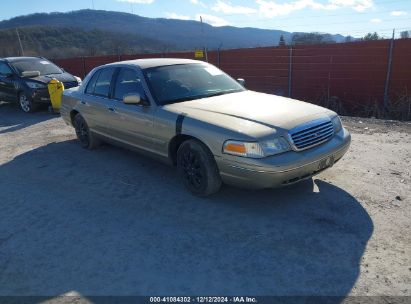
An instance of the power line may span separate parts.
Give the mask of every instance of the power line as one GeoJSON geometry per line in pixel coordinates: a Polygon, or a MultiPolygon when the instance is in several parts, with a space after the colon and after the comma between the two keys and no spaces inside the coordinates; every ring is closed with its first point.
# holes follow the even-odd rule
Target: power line
{"type": "MultiPolygon", "coordinates": [[[[304,16],[304,19],[308,19],[326,17],[332,17],[351,16],[355,17],[362,16],[375,16],[375,15],[391,13],[394,10],[384,10],[386,11],[375,12],[371,15],[366,14],[362,12],[360,12],[355,15],[353,13],[335,14],[328,14],[324,12],[326,14],[304,16]]],[[[284,19],[288,21],[289,20],[299,20],[303,17],[290,17],[287,15],[283,15],[281,16],[277,16],[274,18],[267,18],[267,16],[265,20],[253,20],[253,22],[266,22],[271,20],[274,21],[283,21],[284,19]],[[277,20],[280,19],[282,20],[277,20]]],[[[230,20],[237,21],[242,21],[245,19],[240,17],[238,18],[230,18],[230,20]]],[[[225,16],[238,16],[238,14],[225,14],[225,16]]]]}
{"type": "MultiPolygon", "coordinates": [[[[380,4],[389,3],[391,4],[397,2],[406,2],[403,4],[409,4],[409,0],[388,0],[386,1],[378,1],[380,2],[375,5],[377,6],[380,4]]],[[[355,12],[343,14],[338,14],[326,15],[329,16],[344,16],[353,15],[353,13],[362,14],[366,15],[364,14],[366,13],[362,12],[355,11],[355,12]]],[[[283,15],[281,16],[277,16],[275,17],[282,18],[286,18],[287,20],[292,19],[301,19],[301,17],[289,17],[289,15],[283,15]]],[[[224,13],[224,16],[237,16],[240,14],[232,13],[224,13]]],[[[304,19],[309,18],[315,18],[322,17],[325,15],[321,14],[323,15],[320,15],[304,17],[304,19]]],[[[375,14],[383,13],[392,12],[394,9],[390,10],[387,10],[378,12],[375,14]]],[[[252,16],[254,17],[257,13],[257,12],[253,14],[249,14],[248,16],[252,16]]],[[[329,12],[329,10],[324,10],[324,14],[325,13],[329,12]]],[[[269,19],[273,19],[271,18],[266,18],[269,19]]]]}

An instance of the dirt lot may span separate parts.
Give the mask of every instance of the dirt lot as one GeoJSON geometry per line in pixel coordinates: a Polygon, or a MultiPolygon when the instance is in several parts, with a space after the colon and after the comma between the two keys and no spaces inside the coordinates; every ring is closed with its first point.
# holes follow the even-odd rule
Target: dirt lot
{"type": "Polygon", "coordinates": [[[372,120],[345,118],[344,122],[353,135],[352,148],[343,160],[313,180],[279,190],[247,191],[226,187],[210,199],[195,198],[186,192],[178,180],[173,169],[141,156],[116,147],[104,146],[95,151],[85,151],[77,144],[73,130],[58,117],[47,113],[23,114],[14,106],[2,104],[0,111],[0,295],[35,295],[52,296],[70,293],[82,295],[337,295],[411,295],[411,128],[410,124],[372,120]]]}

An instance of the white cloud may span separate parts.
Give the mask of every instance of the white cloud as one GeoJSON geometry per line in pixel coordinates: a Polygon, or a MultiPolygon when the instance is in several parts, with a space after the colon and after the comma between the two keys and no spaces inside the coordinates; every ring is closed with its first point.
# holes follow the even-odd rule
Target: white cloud
{"type": "Polygon", "coordinates": [[[166,12],[166,14],[167,18],[172,19],[189,20],[191,20],[191,17],[186,15],[180,15],[176,13],[172,12],[166,12]]]}
{"type": "Polygon", "coordinates": [[[374,4],[373,0],[328,0],[328,2],[324,3],[317,2],[316,0],[297,0],[288,2],[278,3],[277,4],[277,0],[273,0],[269,1],[265,0],[256,0],[256,2],[259,6],[259,10],[262,15],[266,17],[271,18],[276,16],[287,15],[293,12],[309,8],[309,9],[322,10],[332,10],[344,8],[350,8],[357,11],[361,12],[367,9],[372,8],[374,4]]]}
{"type": "Polygon", "coordinates": [[[203,8],[207,8],[207,5],[202,2],[203,1],[197,0],[190,0],[191,3],[195,5],[199,5],[203,7],[203,8]]]}
{"type": "Polygon", "coordinates": [[[407,15],[407,12],[403,11],[393,11],[389,14],[391,14],[391,16],[402,16],[407,15]]]}
{"type": "Polygon", "coordinates": [[[134,3],[139,4],[151,4],[156,0],[118,0],[116,1],[121,2],[134,3]]]}
{"type": "Polygon", "coordinates": [[[357,11],[361,12],[373,7],[374,5],[374,0],[329,0],[329,4],[337,6],[337,8],[351,8],[357,11]]]}
{"type": "Polygon", "coordinates": [[[373,18],[375,19],[371,19],[370,22],[373,23],[377,24],[382,22],[382,20],[378,18],[373,18]]]}
{"type": "Polygon", "coordinates": [[[257,9],[241,6],[234,6],[229,2],[227,3],[220,0],[218,0],[216,4],[211,8],[212,10],[217,12],[221,12],[225,14],[245,14],[245,15],[249,14],[253,14],[257,12],[257,9]]]}
{"type": "Polygon", "coordinates": [[[229,25],[229,22],[226,20],[217,16],[210,15],[206,14],[197,14],[196,16],[196,20],[200,20],[200,17],[202,17],[203,22],[210,24],[217,27],[229,25]]]}

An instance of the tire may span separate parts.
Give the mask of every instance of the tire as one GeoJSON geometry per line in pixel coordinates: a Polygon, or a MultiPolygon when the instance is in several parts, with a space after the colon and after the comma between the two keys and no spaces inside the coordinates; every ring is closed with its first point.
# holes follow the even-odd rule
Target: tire
{"type": "Polygon", "coordinates": [[[81,115],[82,114],[77,114],[74,118],[73,123],[76,133],[78,139],[80,143],[83,148],[92,150],[92,149],[96,148],[99,144],[99,142],[97,138],[91,133],[87,124],[85,120],[81,115]]]}
{"type": "Polygon", "coordinates": [[[32,99],[24,93],[20,93],[18,97],[18,101],[19,105],[23,112],[28,113],[32,113],[36,111],[38,107],[38,104],[34,103],[32,99]]]}
{"type": "Polygon", "coordinates": [[[214,194],[221,188],[222,182],[217,165],[213,156],[209,149],[202,143],[196,140],[187,140],[181,144],[177,152],[177,167],[178,173],[186,188],[193,194],[197,196],[204,197],[214,194]]]}

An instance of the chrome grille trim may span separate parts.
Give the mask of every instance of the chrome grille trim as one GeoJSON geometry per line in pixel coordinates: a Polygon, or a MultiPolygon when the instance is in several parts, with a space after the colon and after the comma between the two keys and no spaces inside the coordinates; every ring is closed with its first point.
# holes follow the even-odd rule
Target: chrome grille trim
{"type": "Polygon", "coordinates": [[[322,119],[315,120],[303,125],[299,126],[295,128],[289,132],[289,138],[295,151],[300,151],[305,150],[319,145],[331,139],[334,135],[334,128],[332,123],[329,118],[324,118],[322,119]]]}

